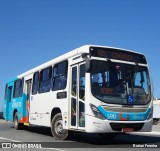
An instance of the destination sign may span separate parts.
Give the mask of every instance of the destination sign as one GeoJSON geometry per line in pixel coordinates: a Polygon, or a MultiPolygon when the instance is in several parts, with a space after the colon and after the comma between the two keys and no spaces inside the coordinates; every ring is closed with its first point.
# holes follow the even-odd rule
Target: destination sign
{"type": "Polygon", "coordinates": [[[139,63],[146,64],[147,64],[146,60],[144,55],[132,52],[119,49],[110,48],[94,47],[90,47],[90,54],[91,56],[104,58],[113,59],[126,61],[139,63]]]}

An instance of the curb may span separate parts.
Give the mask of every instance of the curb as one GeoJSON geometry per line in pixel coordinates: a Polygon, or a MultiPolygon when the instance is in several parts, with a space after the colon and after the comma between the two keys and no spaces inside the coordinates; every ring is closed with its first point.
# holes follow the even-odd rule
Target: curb
{"type": "Polygon", "coordinates": [[[133,132],[128,134],[135,134],[140,135],[138,134],[142,135],[140,134],[149,135],[155,135],[160,136],[160,132],[158,131],[154,131],[150,132],[133,132]]]}

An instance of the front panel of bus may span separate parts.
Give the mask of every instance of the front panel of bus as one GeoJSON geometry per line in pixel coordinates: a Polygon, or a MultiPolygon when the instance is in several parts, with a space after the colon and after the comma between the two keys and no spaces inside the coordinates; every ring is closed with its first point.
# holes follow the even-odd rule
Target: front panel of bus
{"type": "Polygon", "coordinates": [[[152,125],[152,121],[153,105],[151,99],[152,97],[150,80],[149,73],[146,61],[144,56],[134,53],[130,53],[123,51],[101,49],[95,50],[92,47],[92,51],[96,52],[91,52],[90,69],[88,73],[86,73],[86,92],[87,90],[86,97],[87,102],[86,109],[87,113],[86,114],[86,131],[89,132],[107,133],[108,132],[121,132],[144,131],[151,131],[152,125]],[[108,56],[111,58],[106,58],[108,56]]]}

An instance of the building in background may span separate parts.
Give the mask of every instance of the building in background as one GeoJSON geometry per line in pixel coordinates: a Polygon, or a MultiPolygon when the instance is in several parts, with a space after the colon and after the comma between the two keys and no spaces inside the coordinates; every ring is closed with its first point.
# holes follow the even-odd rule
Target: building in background
{"type": "Polygon", "coordinates": [[[153,124],[156,125],[157,125],[160,119],[160,99],[154,98],[153,103],[153,124]]]}

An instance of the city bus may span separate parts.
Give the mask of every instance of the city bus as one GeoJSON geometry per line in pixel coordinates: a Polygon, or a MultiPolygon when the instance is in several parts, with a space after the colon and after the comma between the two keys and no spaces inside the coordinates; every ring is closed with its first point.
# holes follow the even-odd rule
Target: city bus
{"type": "Polygon", "coordinates": [[[106,46],[84,45],[61,56],[34,68],[11,79],[6,83],[4,101],[4,110],[3,115],[5,120],[14,122],[14,125],[17,130],[30,125],[50,127],[54,138],[61,140],[69,139],[68,138],[71,132],[76,131],[91,133],[96,133],[105,138],[110,138],[114,137],[119,133],[125,133],[138,131],[141,132],[149,132],[152,130],[153,118],[153,112],[152,87],[147,60],[143,54],[128,50],[106,46]]]}

